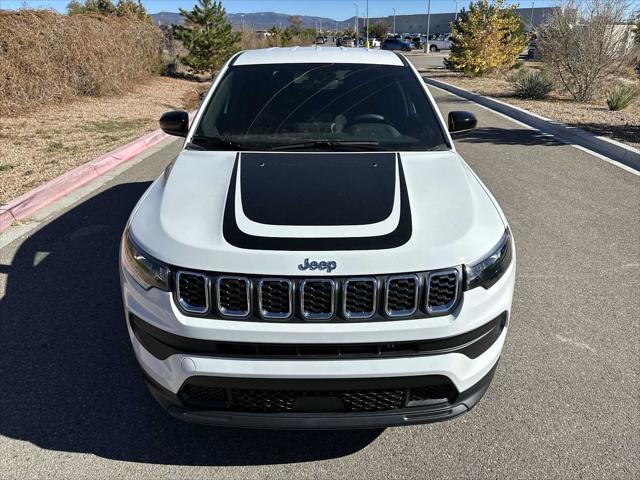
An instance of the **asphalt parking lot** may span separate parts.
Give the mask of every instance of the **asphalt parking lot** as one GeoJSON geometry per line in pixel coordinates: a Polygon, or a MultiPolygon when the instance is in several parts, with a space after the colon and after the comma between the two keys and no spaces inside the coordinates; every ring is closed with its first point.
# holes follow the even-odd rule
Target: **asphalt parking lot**
{"type": "Polygon", "coordinates": [[[457,148],[497,198],[510,221],[517,244],[518,276],[509,336],[493,384],[479,405],[470,414],[446,423],[381,430],[336,432],[294,432],[227,430],[184,424],[166,415],[146,391],[126,334],[116,268],[119,239],[127,218],[140,195],[176,155],[180,143],[173,142],[15,240],[0,240],[0,476],[4,478],[220,478],[637,478],[639,471],[640,424],[639,417],[640,221],[640,177],[439,90],[432,90],[444,115],[452,109],[472,110],[479,118],[478,128],[456,142],[457,148]]]}

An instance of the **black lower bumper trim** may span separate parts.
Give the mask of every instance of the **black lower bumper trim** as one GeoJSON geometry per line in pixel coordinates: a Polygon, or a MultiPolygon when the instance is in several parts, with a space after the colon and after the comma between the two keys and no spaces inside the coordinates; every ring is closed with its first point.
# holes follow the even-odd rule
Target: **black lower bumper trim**
{"type": "MultiPolygon", "coordinates": [[[[437,422],[452,419],[465,413],[475,406],[487,390],[497,367],[497,363],[480,381],[470,388],[460,393],[447,406],[440,405],[406,408],[394,410],[374,412],[322,413],[257,413],[226,411],[213,411],[190,408],[183,402],[179,396],[167,390],[147,377],[147,383],[151,392],[158,402],[173,416],[188,422],[218,426],[249,428],[307,430],[326,429],[344,429],[377,428],[437,422]]],[[[251,378],[242,380],[251,383],[251,378]]]]}
{"type": "Polygon", "coordinates": [[[221,358],[254,359],[271,359],[338,360],[380,358],[390,358],[437,355],[452,353],[459,353],[473,359],[485,352],[501,335],[507,323],[508,314],[506,310],[484,325],[462,334],[450,337],[421,340],[378,343],[318,344],[287,344],[235,342],[194,339],[172,334],[150,324],[129,312],[129,323],[134,334],[143,347],[157,358],[163,360],[174,354],[202,355],[221,358]]]}

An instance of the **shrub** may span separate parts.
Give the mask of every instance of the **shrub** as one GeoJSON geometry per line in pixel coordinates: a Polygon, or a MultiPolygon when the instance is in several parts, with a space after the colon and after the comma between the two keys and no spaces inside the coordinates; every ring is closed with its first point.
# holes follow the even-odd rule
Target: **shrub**
{"type": "Polygon", "coordinates": [[[476,76],[501,68],[505,69],[514,64],[518,56],[525,46],[527,41],[524,31],[524,25],[522,19],[514,13],[515,5],[504,7],[504,0],[480,0],[471,4],[468,11],[463,9],[458,18],[451,26],[451,37],[452,43],[450,56],[445,62],[446,67],[453,70],[462,71],[465,75],[476,76]]]}
{"type": "Polygon", "coordinates": [[[633,102],[633,101],[639,94],[638,89],[632,85],[620,83],[613,86],[607,93],[606,103],[611,111],[618,111],[623,109],[633,102]]]}
{"type": "Polygon", "coordinates": [[[553,82],[549,75],[542,71],[533,71],[527,72],[520,69],[513,81],[514,85],[515,95],[520,98],[527,99],[533,99],[537,100],[546,98],[553,88],[553,82]]]}
{"type": "Polygon", "coordinates": [[[553,9],[545,24],[539,31],[539,46],[543,61],[560,84],[576,101],[585,102],[590,100],[609,77],[616,75],[630,63],[632,54],[630,37],[631,29],[626,26],[627,18],[628,0],[563,0],[563,8],[553,9]]]}
{"type": "Polygon", "coordinates": [[[157,64],[160,36],[158,30],[147,22],[132,18],[91,14],[61,15],[50,11],[36,10],[0,11],[0,106],[0,114],[5,115],[48,102],[65,100],[73,96],[84,95],[96,96],[122,93],[133,84],[150,75],[157,64]]]}

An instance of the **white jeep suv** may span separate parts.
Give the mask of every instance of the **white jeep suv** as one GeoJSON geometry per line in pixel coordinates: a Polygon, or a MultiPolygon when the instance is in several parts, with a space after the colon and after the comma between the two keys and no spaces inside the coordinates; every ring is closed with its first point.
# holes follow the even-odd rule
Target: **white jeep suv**
{"type": "Polygon", "coordinates": [[[125,229],[121,249],[121,284],[127,324],[133,348],[153,395],[172,415],[188,421],[227,426],[301,429],[383,427],[451,419],[471,409],[488,389],[505,341],[515,280],[515,251],[507,221],[492,196],[456,151],[450,134],[474,128],[477,120],[468,112],[451,112],[447,128],[418,72],[401,56],[388,51],[313,47],[247,51],[237,54],[220,71],[190,126],[186,111],[165,113],[160,122],[163,131],[186,138],[179,156],[142,196],[125,229]]]}

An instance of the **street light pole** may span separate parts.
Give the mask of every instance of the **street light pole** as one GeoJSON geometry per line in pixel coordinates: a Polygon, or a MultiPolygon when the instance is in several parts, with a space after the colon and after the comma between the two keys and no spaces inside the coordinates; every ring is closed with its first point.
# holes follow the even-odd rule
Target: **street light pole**
{"type": "Polygon", "coordinates": [[[369,46],[369,10],[368,8],[369,4],[369,0],[367,0],[366,5],[366,37],[365,46],[368,50],[369,46]]]}
{"type": "Polygon", "coordinates": [[[355,33],[356,47],[360,46],[358,44],[359,21],[359,7],[357,3],[354,3],[354,4],[356,8],[355,27],[355,33]]]}
{"type": "Polygon", "coordinates": [[[428,0],[428,4],[427,23],[427,30],[426,34],[427,40],[424,50],[425,53],[429,53],[430,49],[429,41],[430,39],[430,8],[431,0],[428,0]]]}
{"type": "Polygon", "coordinates": [[[455,16],[454,20],[457,21],[458,9],[458,0],[455,0],[455,16]]]}
{"type": "Polygon", "coordinates": [[[534,8],[535,2],[532,2],[531,12],[530,21],[530,31],[533,31],[533,24],[534,8]]]}
{"type": "Polygon", "coordinates": [[[393,32],[392,32],[395,37],[396,31],[396,10],[397,9],[393,8],[393,32]]]}

